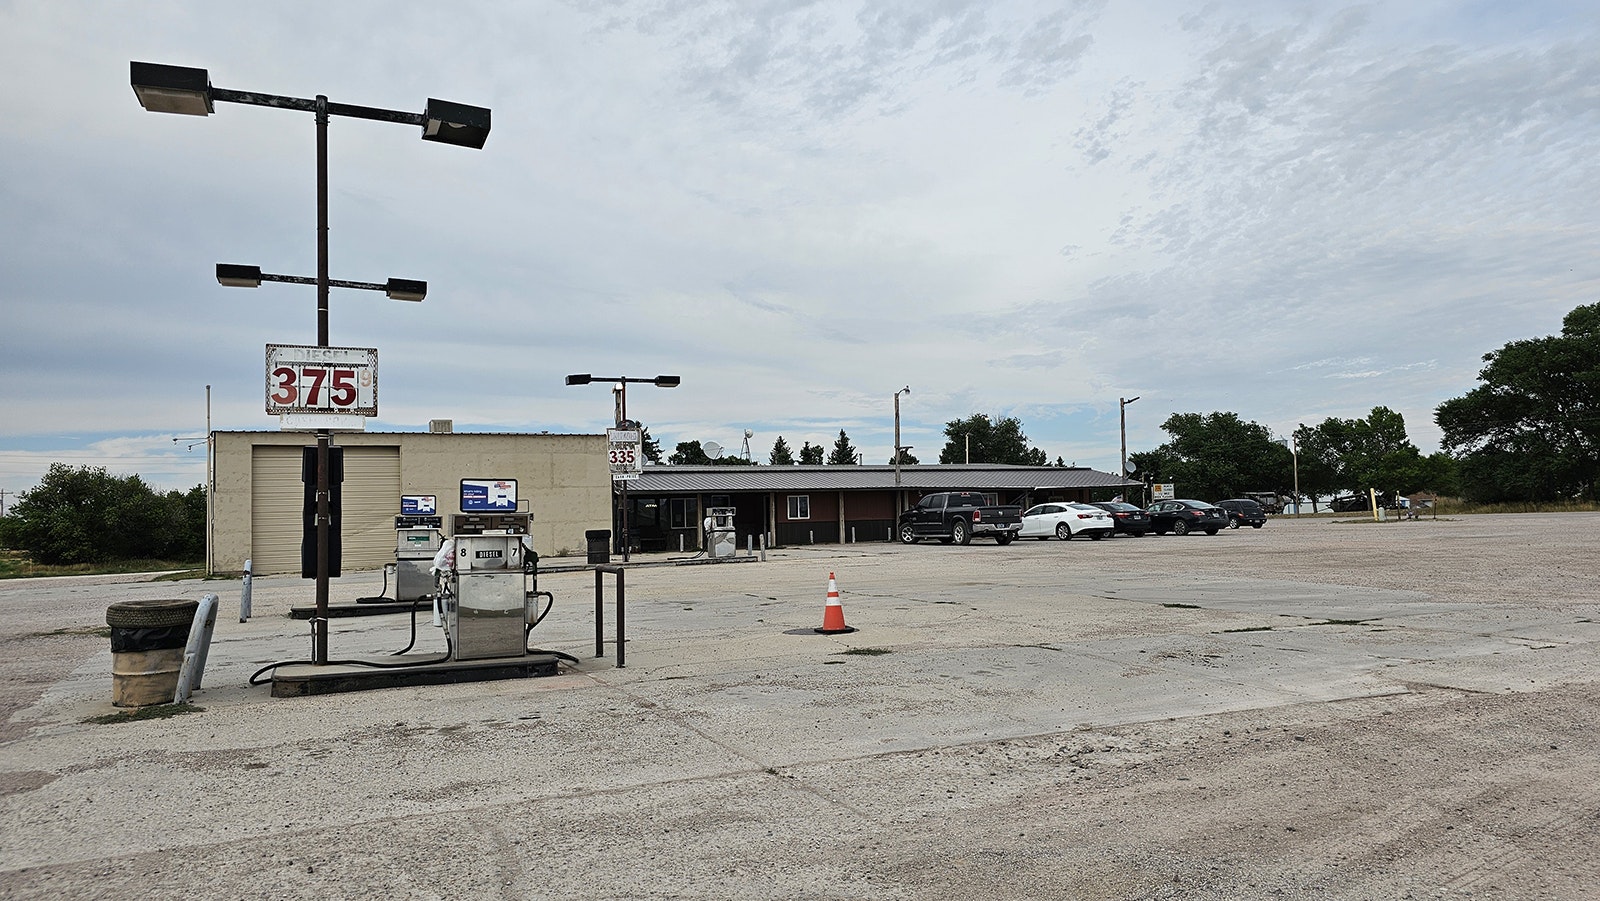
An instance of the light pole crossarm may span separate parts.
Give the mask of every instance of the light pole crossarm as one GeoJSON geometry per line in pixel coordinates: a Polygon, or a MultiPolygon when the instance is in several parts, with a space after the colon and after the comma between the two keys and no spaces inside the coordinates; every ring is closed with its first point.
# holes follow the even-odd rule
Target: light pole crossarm
{"type": "MultiPolygon", "coordinates": [[[[211,87],[209,93],[213,100],[234,103],[310,112],[315,112],[317,105],[315,100],[263,93],[211,87]]],[[[329,115],[420,126],[424,124],[424,114],[328,101],[325,108],[329,115]]]]}

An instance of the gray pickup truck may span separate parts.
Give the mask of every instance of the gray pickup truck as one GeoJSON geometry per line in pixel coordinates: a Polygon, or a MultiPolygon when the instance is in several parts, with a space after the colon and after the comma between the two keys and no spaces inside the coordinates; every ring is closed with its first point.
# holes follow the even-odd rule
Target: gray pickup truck
{"type": "Polygon", "coordinates": [[[972,537],[993,537],[999,545],[1007,545],[1016,537],[1022,526],[1020,506],[992,505],[989,496],[980,492],[940,492],[925,496],[899,517],[899,534],[903,543],[910,544],[926,538],[962,545],[968,544],[972,537]]]}

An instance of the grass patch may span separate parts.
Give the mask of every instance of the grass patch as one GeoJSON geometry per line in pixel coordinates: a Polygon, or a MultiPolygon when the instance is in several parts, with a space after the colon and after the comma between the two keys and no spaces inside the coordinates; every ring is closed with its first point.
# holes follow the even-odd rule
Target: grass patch
{"type": "Polygon", "coordinates": [[[1250,627],[1220,630],[1221,634],[1232,633],[1242,633],[1272,631],[1273,626],[1260,626],[1256,627],[1250,627]]]}
{"type": "Polygon", "coordinates": [[[851,648],[835,653],[846,655],[878,656],[891,653],[891,649],[877,648],[851,648]]]}
{"type": "Polygon", "coordinates": [[[1164,603],[1160,605],[1165,608],[1190,609],[1201,609],[1200,605],[1180,603],[1164,603]]]}
{"type": "Polygon", "coordinates": [[[24,552],[12,550],[0,554],[0,578],[25,578],[59,576],[117,574],[163,571],[181,571],[161,578],[166,579],[181,579],[204,578],[204,563],[192,561],[135,560],[59,565],[43,565],[32,562],[24,552]]]}
{"type": "Polygon", "coordinates": [[[166,719],[186,714],[202,712],[206,709],[190,704],[161,704],[89,718],[84,723],[105,724],[166,719]]]}

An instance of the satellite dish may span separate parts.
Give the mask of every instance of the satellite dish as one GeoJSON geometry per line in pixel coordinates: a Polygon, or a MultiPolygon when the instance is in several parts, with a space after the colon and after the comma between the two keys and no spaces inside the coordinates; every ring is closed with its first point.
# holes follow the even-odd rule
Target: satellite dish
{"type": "Polygon", "coordinates": [[[719,459],[723,453],[723,447],[715,441],[706,441],[702,446],[703,450],[708,457],[712,459],[719,459]]]}

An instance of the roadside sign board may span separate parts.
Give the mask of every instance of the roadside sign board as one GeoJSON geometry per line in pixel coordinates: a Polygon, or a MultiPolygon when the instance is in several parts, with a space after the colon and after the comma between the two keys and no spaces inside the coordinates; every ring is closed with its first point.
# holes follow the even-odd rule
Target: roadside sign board
{"type": "Polygon", "coordinates": [[[1152,500],[1171,500],[1176,498],[1176,493],[1175,484],[1171,483],[1158,483],[1152,485],[1152,500]]]}
{"type": "Polygon", "coordinates": [[[266,412],[270,415],[297,417],[305,415],[351,417],[377,417],[377,350],[373,348],[342,348],[267,344],[266,349],[266,412]]]}
{"type": "Polygon", "coordinates": [[[608,462],[613,482],[638,479],[642,475],[643,457],[641,442],[641,431],[637,429],[607,429],[608,447],[608,462]]]}

